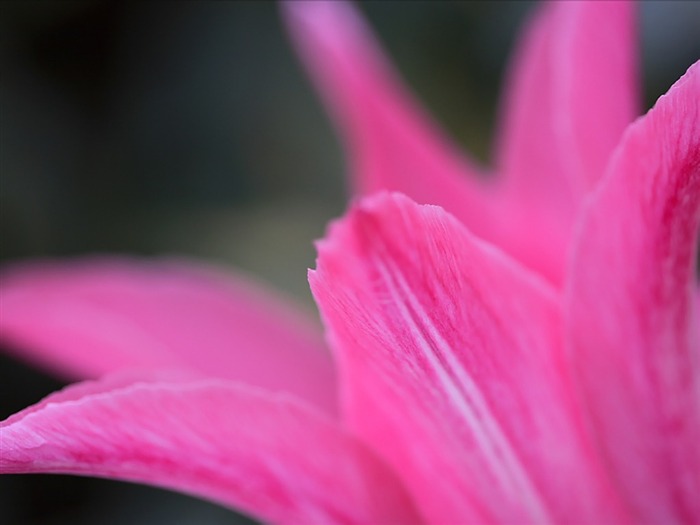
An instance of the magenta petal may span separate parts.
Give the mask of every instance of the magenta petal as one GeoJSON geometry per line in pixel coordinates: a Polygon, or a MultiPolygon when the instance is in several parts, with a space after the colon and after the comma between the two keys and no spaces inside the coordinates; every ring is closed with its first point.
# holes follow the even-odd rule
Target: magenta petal
{"type": "Polygon", "coordinates": [[[560,309],[553,288],[506,257],[501,252],[471,236],[461,224],[437,206],[419,206],[399,194],[365,199],[331,229],[327,239],[319,244],[318,269],[310,274],[310,282],[340,364],[345,414],[352,429],[379,452],[399,472],[426,517],[433,523],[533,523],[558,522],[609,523],[620,519],[577,422],[573,398],[566,377],[560,338],[560,309]]]}
{"type": "Polygon", "coordinates": [[[636,42],[634,28],[634,5],[630,2],[606,1],[567,1],[543,3],[523,35],[506,83],[496,162],[501,180],[501,206],[509,212],[502,219],[504,231],[498,243],[519,260],[560,286],[564,282],[566,259],[574,222],[582,200],[601,176],[605,166],[624,129],[638,113],[636,42]]]}
{"type": "Polygon", "coordinates": [[[0,338],[23,356],[73,377],[88,378],[131,367],[188,368],[209,376],[233,379],[272,390],[288,391],[331,413],[336,411],[335,376],[331,359],[314,327],[290,307],[242,279],[211,268],[175,260],[150,262],[134,260],[105,258],[70,262],[33,263],[9,268],[0,276],[0,338]]]}
{"type": "Polygon", "coordinates": [[[571,218],[581,200],[600,178],[611,154],[626,127],[638,114],[637,42],[635,32],[634,3],[625,1],[568,1],[544,3],[524,33],[508,80],[499,149],[499,168],[516,198],[541,199],[539,204],[571,218]]]}
{"type": "Polygon", "coordinates": [[[630,127],[613,157],[604,180],[586,209],[579,231],[568,286],[568,327],[574,371],[589,410],[590,422],[616,481],[634,509],[649,523],[700,523],[700,336],[694,266],[700,219],[700,63],[695,63],[649,113],[630,127]]]}
{"type": "Polygon", "coordinates": [[[478,174],[478,170],[442,133],[409,93],[360,14],[351,3],[341,1],[295,0],[281,3],[296,47],[336,122],[345,144],[351,168],[352,181],[359,194],[367,194],[380,190],[395,190],[403,192],[418,202],[441,205],[462,220],[474,231],[485,237],[492,238],[494,226],[491,191],[478,174]]]}
{"type": "Polygon", "coordinates": [[[364,447],[328,419],[290,398],[248,388],[221,380],[202,382],[174,383],[136,383],[111,390],[89,385],[87,394],[81,397],[66,391],[42,406],[0,424],[0,473],[64,473],[105,477],[147,483],[200,496],[274,523],[421,523],[412,503],[393,474],[364,447]]]}

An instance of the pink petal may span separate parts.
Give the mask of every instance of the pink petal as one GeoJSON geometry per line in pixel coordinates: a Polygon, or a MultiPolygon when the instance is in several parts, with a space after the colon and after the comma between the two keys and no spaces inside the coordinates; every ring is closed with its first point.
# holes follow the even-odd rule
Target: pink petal
{"type": "MultiPolygon", "coordinates": [[[[511,193],[506,195],[479,174],[472,162],[464,158],[430,119],[407,91],[359,13],[349,3],[340,1],[295,1],[283,2],[285,16],[297,48],[339,128],[351,163],[351,176],[359,193],[367,194],[380,190],[399,190],[420,203],[440,205],[459,219],[478,236],[499,246],[523,263],[557,284],[563,281],[566,246],[571,220],[571,211],[556,210],[554,216],[538,212],[542,202],[511,193]]],[[[534,140],[538,145],[541,138],[536,136],[534,140]]]]}
{"type": "Polygon", "coordinates": [[[242,279],[208,267],[174,260],[151,262],[121,259],[91,259],[75,262],[48,262],[18,265],[10,268],[0,277],[0,338],[28,358],[73,377],[88,378],[130,367],[190,368],[208,376],[236,379],[248,384],[292,393],[331,413],[336,411],[334,368],[329,355],[313,327],[287,305],[242,279]]]}
{"type": "Polygon", "coordinates": [[[522,37],[507,84],[498,163],[507,185],[517,199],[530,199],[567,219],[571,220],[581,200],[600,178],[611,154],[626,127],[638,114],[637,45],[633,2],[623,1],[587,2],[568,1],[543,3],[522,37]]]}
{"type": "MultiPolygon", "coordinates": [[[[204,379],[186,370],[170,369],[153,370],[149,369],[129,369],[106,375],[97,380],[90,380],[72,384],[60,390],[49,395],[33,405],[21,411],[10,416],[0,424],[0,427],[14,423],[32,413],[40,411],[48,405],[77,400],[90,395],[105,393],[139,383],[184,383],[204,379]]],[[[0,439],[3,433],[0,429],[0,439]]]]}
{"type": "Polygon", "coordinates": [[[0,425],[0,473],[64,473],[104,477],[147,483],[189,493],[242,510],[266,521],[277,523],[421,523],[420,518],[394,475],[365,448],[330,420],[290,398],[247,388],[220,379],[203,382],[175,383],[137,383],[112,390],[89,386],[90,393],[82,397],[60,394],[52,401],[0,425]]]}
{"type": "Polygon", "coordinates": [[[633,3],[612,1],[596,2],[559,1],[542,4],[522,37],[507,81],[496,162],[501,179],[501,206],[509,212],[503,218],[503,240],[497,241],[511,254],[555,283],[562,284],[564,280],[567,254],[575,217],[582,200],[600,177],[612,151],[625,128],[638,113],[636,44],[633,3]]]}
{"type": "Polygon", "coordinates": [[[621,490],[644,522],[663,523],[700,523],[700,326],[698,322],[694,268],[700,221],[700,63],[695,63],[647,115],[630,126],[613,158],[604,180],[586,210],[579,233],[568,285],[569,331],[574,369],[582,395],[588,406],[591,423],[601,449],[621,490]]]}
{"type": "Polygon", "coordinates": [[[472,162],[463,157],[413,98],[373,37],[371,30],[351,3],[341,1],[295,0],[282,3],[284,14],[297,49],[336,123],[344,141],[351,166],[352,181],[358,193],[367,194],[380,190],[400,190],[419,202],[439,204],[452,212],[478,233],[487,237],[493,236],[494,224],[488,188],[472,162]]]}
{"type": "Polygon", "coordinates": [[[465,230],[460,223],[438,207],[419,206],[399,194],[366,199],[332,227],[328,239],[319,244],[318,269],[310,274],[310,281],[340,363],[346,416],[353,430],[376,449],[399,472],[428,520],[434,523],[531,523],[560,522],[603,523],[621,519],[597,470],[595,457],[585,443],[574,412],[573,398],[566,379],[560,339],[560,312],[553,288],[465,230]]]}

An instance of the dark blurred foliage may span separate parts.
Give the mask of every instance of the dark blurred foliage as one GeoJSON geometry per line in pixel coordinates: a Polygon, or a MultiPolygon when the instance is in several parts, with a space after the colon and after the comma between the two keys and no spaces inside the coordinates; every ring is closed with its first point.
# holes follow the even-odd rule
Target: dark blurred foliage
{"type": "MultiPolygon", "coordinates": [[[[312,239],[320,236],[328,219],[341,213],[345,205],[342,151],[286,40],[273,2],[12,2],[0,2],[0,57],[2,68],[0,99],[0,263],[29,257],[70,256],[99,252],[121,252],[145,255],[180,252],[244,269],[311,305],[305,281],[305,268],[313,265],[312,239]]],[[[413,2],[370,2],[362,5],[413,90],[459,142],[482,160],[487,159],[501,77],[517,29],[531,6],[530,2],[413,2]]],[[[55,476],[5,476],[0,479],[0,521],[10,524],[236,523],[236,515],[219,507],[169,492],[117,482],[55,476]]],[[[645,97],[647,108],[699,55],[700,4],[692,2],[647,2],[642,6],[645,97]]],[[[38,400],[64,383],[1,354],[0,359],[0,418],[38,400]]]]}

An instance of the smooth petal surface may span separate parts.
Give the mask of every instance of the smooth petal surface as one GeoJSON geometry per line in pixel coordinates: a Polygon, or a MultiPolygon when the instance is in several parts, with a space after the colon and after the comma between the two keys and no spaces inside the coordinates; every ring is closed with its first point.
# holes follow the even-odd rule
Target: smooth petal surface
{"type": "Polygon", "coordinates": [[[639,113],[637,61],[637,41],[635,31],[635,7],[633,2],[612,0],[603,2],[573,1],[543,3],[523,34],[507,80],[497,164],[514,199],[528,199],[533,212],[541,206],[571,223],[581,201],[601,177],[611,154],[625,129],[639,113]]]}
{"type": "Polygon", "coordinates": [[[605,166],[624,129],[638,114],[636,37],[633,3],[624,1],[582,2],[572,0],[542,3],[523,33],[507,78],[498,139],[496,163],[500,181],[499,196],[500,207],[509,212],[502,217],[501,245],[511,254],[558,285],[562,285],[565,279],[566,260],[574,222],[582,201],[602,175],[605,166]]]}
{"type": "Polygon", "coordinates": [[[613,157],[604,181],[588,206],[579,231],[568,288],[568,328],[573,368],[601,449],[618,484],[643,523],[700,523],[700,336],[696,301],[695,262],[700,216],[700,63],[696,63],[646,115],[631,126],[613,157]]]}
{"type": "Polygon", "coordinates": [[[282,3],[283,11],[296,47],[340,131],[350,164],[350,175],[357,193],[368,194],[381,190],[395,190],[403,192],[418,202],[441,205],[466,223],[472,230],[485,237],[494,237],[494,227],[491,191],[472,162],[463,157],[437,127],[406,89],[361,15],[352,4],[344,1],[295,0],[282,3]]]}
{"type": "Polygon", "coordinates": [[[0,339],[23,356],[72,377],[92,378],[117,370],[134,367],[190,368],[208,376],[233,379],[272,390],[290,392],[332,414],[336,411],[335,376],[331,359],[314,327],[289,306],[246,281],[202,265],[173,260],[145,261],[106,258],[67,262],[52,262],[21,264],[6,269],[0,277],[0,339]]]}
{"type": "Polygon", "coordinates": [[[472,236],[458,221],[436,206],[419,206],[403,196],[397,194],[365,199],[331,228],[327,239],[319,244],[318,269],[310,274],[310,282],[340,364],[344,408],[350,427],[388,460],[404,479],[427,519],[433,523],[601,523],[623,521],[613,508],[614,503],[596,468],[597,460],[585,443],[573,409],[573,397],[567,382],[560,337],[560,310],[553,288],[503,255],[500,251],[472,236]]]}
{"type": "Polygon", "coordinates": [[[112,389],[92,383],[75,394],[70,388],[43,403],[0,424],[0,473],[64,473],[105,477],[147,483],[193,494],[233,507],[272,523],[421,523],[420,518],[394,475],[365,448],[328,419],[288,397],[248,388],[219,380],[202,382],[134,383],[112,389]]]}

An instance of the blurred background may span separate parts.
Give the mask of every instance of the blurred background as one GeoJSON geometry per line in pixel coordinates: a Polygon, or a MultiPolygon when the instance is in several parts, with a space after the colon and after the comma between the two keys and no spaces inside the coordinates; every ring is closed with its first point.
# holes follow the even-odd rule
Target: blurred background
{"type": "MultiPolygon", "coordinates": [[[[77,256],[90,253],[183,254],[238,268],[294,297],[315,316],[304,273],[315,261],[311,241],[321,236],[327,221],[343,212],[346,200],[342,150],[287,41],[274,2],[17,2],[3,1],[0,16],[0,263],[35,257],[77,256]]],[[[372,2],[361,5],[415,93],[464,148],[486,163],[502,74],[518,28],[532,5],[528,2],[372,2]]],[[[7,524],[250,523],[225,509],[166,491],[115,482],[57,476],[0,476],[0,522],[7,524]]],[[[700,2],[645,2],[641,7],[641,36],[646,109],[700,56],[700,2]]],[[[0,353],[0,419],[38,400],[64,383],[0,353]]]]}

